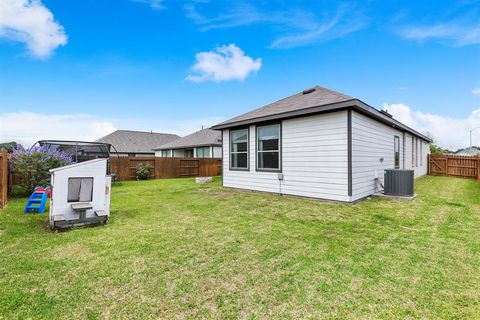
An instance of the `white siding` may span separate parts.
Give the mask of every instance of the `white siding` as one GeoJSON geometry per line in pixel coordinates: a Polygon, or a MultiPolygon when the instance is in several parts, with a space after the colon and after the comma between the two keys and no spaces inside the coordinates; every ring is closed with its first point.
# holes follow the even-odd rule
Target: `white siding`
{"type": "Polygon", "coordinates": [[[224,171],[223,182],[224,186],[269,192],[342,201],[349,201],[348,192],[348,180],[347,111],[330,113],[286,120],[282,121],[282,172],[285,179],[279,182],[278,173],[256,171],[256,145],[255,126],[249,126],[249,148],[250,156],[249,160],[250,166],[249,171],[230,171],[229,166],[229,130],[223,130],[223,160],[224,171]]]}
{"type": "MultiPolygon", "coordinates": [[[[356,112],[352,112],[352,196],[351,200],[354,201],[370,195],[378,191],[378,189],[375,185],[375,177],[378,176],[383,185],[384,173],[384,169],[394,169],[394,136],[400,137],[400,169],[412,169],[411,164],[411,135],[403,132],[392,127],[374,120],[356,112]],[[380,157],[385,160],[380,162],[380,157]]],[[[427,153],[429,146],[426,142],[418,138],[413,139],[418,139],[419,149],[422,142],[423,160],[418,159],[418,167],[414,167],[415,171],[415,177],[421,176],[427,173],[427,153]]]]}
{"type": "Polygon", "coordinates": [[[107,160],[101,161],[94,160],[82,163],[63,169],[52,172],[52,194],[50,206],[50,218],[52,223],[54,215],[63,214],[67,220],[78,219],[78,214],[71,209],[71,203],[67,202],[68,192],[68,179],[76,177],[93,177],[93,194],[92,201],[88,202],[94,207],[86,212],[86,217],[94,217],[94,210],[104,210],[109,214],[110,198],[110,177],[106,177],[107,160]]]}
{"type": "Polygon", "coordinates": [[[412,135],[406,133],[405,136],[406,141],[405,146],[405,169],[413,169],[415,172],[415,178],[417,178],[427,174],[428,163],[428,155],[430,152],[430,144],[421,139],[413,137],[413,151],[412,148],[412,135]],[[418,139],[418,152],[416,155],[415,148],[416,142],[418,139]]]}

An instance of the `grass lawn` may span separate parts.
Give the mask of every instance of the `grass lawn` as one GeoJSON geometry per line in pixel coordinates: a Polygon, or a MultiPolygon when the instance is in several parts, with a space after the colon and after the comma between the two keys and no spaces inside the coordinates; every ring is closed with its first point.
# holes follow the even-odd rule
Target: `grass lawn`
{"type": "Polygon", "coordinates": [[[241,318],[480,318],[480,186],[477,181],[440,177],[427,177],[417,181],[418,198],[413,202],[373,199],[351,205],[221,188],[219,177],[212,185],[198,186],[190,179],[129,182],[113,189],[111,219],[106,227],[80,228],[54,234],[43,227],[47,215],[22,215],[25,199],[11,200],[7,208],[0,212],[0,319],[32,318],[91,319],[114,318],[241,318]]]}

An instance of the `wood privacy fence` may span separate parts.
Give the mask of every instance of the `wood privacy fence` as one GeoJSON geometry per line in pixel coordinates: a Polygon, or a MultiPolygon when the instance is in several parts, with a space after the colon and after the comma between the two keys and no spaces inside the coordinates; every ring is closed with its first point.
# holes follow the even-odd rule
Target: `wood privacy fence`
{"type": "Polygon", "coordinates": [[[119,180],[136,180],[136,167],[140,164],[148,165],[152,168],[150,176],[153,179],[171,178],[192,177],[219,176],[222,172],[222,160],[218,158],[184,158],[140,157],[110,157],[110,164],[111,172],[116,174],[119,180]]]}
{"type": "Polygon", "coordinates": [[[5,151],[0,151],[0,208],[2,208],[6,205],[7,201],[8,187],[8,153],[5,151]]]}
{"type": "Polygon", "coordinates": [[[453,176],[458,177],[471,178],[480,180],[480,157],[470,156],[448,155],[429,155],[428,168],[428,172],[430,175],[443,176],[453,176]]]}

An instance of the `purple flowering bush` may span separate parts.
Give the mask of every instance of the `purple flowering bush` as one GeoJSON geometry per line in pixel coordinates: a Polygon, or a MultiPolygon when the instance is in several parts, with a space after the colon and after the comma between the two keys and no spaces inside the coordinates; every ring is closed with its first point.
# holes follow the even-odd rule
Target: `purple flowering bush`
{"type": "Polygon", "coordinates": [[[49,170],[53,168],[64,166],[73,163],[73,159],[69,154],[59,151],[51,150],[46,146],[38,146],[27,149],[23,148],[20,144],[11,153],[10,169],[21,176],[21,185],[29,193],[33,191],[36,186],[46,186],[48,180],[50,176],[49,170]]]}

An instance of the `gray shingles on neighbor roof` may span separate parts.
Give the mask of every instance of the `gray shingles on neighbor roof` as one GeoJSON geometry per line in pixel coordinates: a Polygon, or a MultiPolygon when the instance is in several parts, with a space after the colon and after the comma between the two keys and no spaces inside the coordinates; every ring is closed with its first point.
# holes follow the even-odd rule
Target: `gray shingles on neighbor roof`
{"type": "Polygon", "coordinates": [[[349,96],[320,86],[316,86],[265,106],[246,113],[223,122],[212,127],[217,130],[256,123],[264,121],[276,120],[293,117],[298,117],[321,112],[328,112],[350,108],[354,109],[384,123],[408,132],[430,142],[429,138],[412,129],[389,116],[372,107],[358,99],[349,96]]]}
{"type": "Polygon", "coordinates": [[[159,146],[154,149],[157,150],[164,150],[184,148],[190,147],[211,146],[222,146],[221,136],[221,132],[216,130],[206,128],[196,132],[174,141],[159,146]]]}
{"type": "Polygon", "coordinates": [[[108,143],[114,146],[119,153],[154,153],[153,148],[159,145],[167,143],[181,138],[177,135],[173,134],[150,132],[123,130],[118,130],[95,141],[99,142],[108,143]]]}

